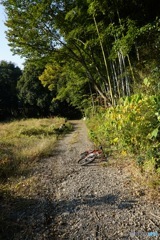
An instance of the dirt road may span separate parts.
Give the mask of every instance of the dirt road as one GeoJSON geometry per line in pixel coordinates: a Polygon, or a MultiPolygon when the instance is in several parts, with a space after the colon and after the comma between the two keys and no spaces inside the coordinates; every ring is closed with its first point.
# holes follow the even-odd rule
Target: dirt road
{"type": "Polygon", "coordinates": [[[131,176],[121,169],[111,165],[105,167],[99,164],[92,164],[83,168],[77,164],[77,160],[81,152],[92,147],[92,143],[88,140],[86,127],[84,121],[73,121],[74,127],[74,131],[59,141],[52,157],[42,160],[36,164],[31,177],[35,178],[34,184],[28,184],[28,188],[25,191],[25,198],[20,197],[15,200],[19,202],[19,209],[14,208],[14,198],[12,207],[11,216],[13,220],[19,227],[18,229],[16,224],[16,232],[12,231],[12,238],[8,234],[8,239],[21,240],[65,240],[95,240],[142,239],[156,239],[160,239],[159,225],[160,221],[160,205],[147,201],[143,195],[136,196],[132,188],[131,176]]]}

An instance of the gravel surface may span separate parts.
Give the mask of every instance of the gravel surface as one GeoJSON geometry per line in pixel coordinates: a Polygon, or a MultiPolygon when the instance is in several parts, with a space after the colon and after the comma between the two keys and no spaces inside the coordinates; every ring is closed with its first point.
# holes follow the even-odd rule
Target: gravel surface
{"type": "Polygon", "coordinates": [[[105,167],[98,163],[91,164],[83,167],[77,164],[80,153],[93,147],[91,142],[87,139],[87,130],[84,121],[73,121],[74,131],[60,140],[55,149],[52,157],[37,162],[34,169],[31,177],[36,179],[35,183],[29,185],[25,188],[24,197],[16,197],[16,207],[19,201],[19,208],[14,208],[15,201],[13,199],[10,217],[15,224],[15,230],[12,236],[8,234],[5,239],[24,240],[77,240],[98,240],[139,239],[160,239],[160,204],[147,200],[143,194],[138,195],[134,194],[130,174],[111,164],[105,167]]]}

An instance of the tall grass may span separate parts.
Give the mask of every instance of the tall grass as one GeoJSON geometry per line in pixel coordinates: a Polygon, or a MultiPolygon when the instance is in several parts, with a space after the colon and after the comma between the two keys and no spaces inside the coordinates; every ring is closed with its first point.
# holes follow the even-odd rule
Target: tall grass
{"type": "Polygon", "coordinates": [[[0,181],[3,182],[7,181],[7,179],[11,177],[15,177],[21,174],[29,168],[31,167],[33,162],[43,157],[50,156],[53,152],[54,146],[58,136],[71,128],[69,124],[65,122],[65,119],[61,118],[45,118],[43,119],[31,119],[25,120],[15,121],[8,123],[0,123],[0,181]],[[60,132],[60,127],[65,123],[65,128],[60,132]]]}

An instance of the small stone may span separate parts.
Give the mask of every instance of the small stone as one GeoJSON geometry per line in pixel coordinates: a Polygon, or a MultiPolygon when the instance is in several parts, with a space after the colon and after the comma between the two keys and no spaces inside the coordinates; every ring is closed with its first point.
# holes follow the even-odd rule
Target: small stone
{"type": "Polygon", "coordinates": [[[69,215],[71,213],[67,212],[65,212],[62,214],[64,217],[69,215]]]}

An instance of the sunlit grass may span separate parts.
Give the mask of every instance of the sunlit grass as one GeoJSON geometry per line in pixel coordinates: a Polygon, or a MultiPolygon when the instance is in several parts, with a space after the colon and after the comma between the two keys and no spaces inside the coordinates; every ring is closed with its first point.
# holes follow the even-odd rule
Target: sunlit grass
{"type": "MultiPolygon", "coordinates": [[[[48,156],[52,154],[54,150],[54,145],[57,140],[57,136],[63,133],[63,131],[59,132],[60,125],[65,124],[65,119],[61,118],[45,118],[43,119],[31,119],[25,120],[15,121],[8,123],[0,123],[0,181],[2,182],[7,181],[8,178],[12,176],[16,177],[32,165],[33,162],[38,160],[42,157],[48,156]]],[[[66,125],[66,129],[72,128],[67,122],[66,125]]]]}
{"type": "Polygon", "coordinates": [[[14,203],[14,210],[19,210],[19,208],[26,209],[27,200],[25,199],[30,199],[30,196],[33,196],[37,188],[37,182],[38,180],[37,175],[31,174],[33,173],[32,169],[37,165],[39,160],[53,155],[54,153],[55,144],[60,136],[72,130],[72,125],[63,118],[45,118],[43,119],[30,119],[26,120],[14,121],[7,123],[0,123],[0,197],[3,208],[1,209],[0,216],[0,221],[1,229],[4,233],[10,228],[12,232],[13,225],[10,219],[10,211],[11,207],[10,202],[14,203]],[[25,201],[16,201],[20,198],[25,201]]]}

